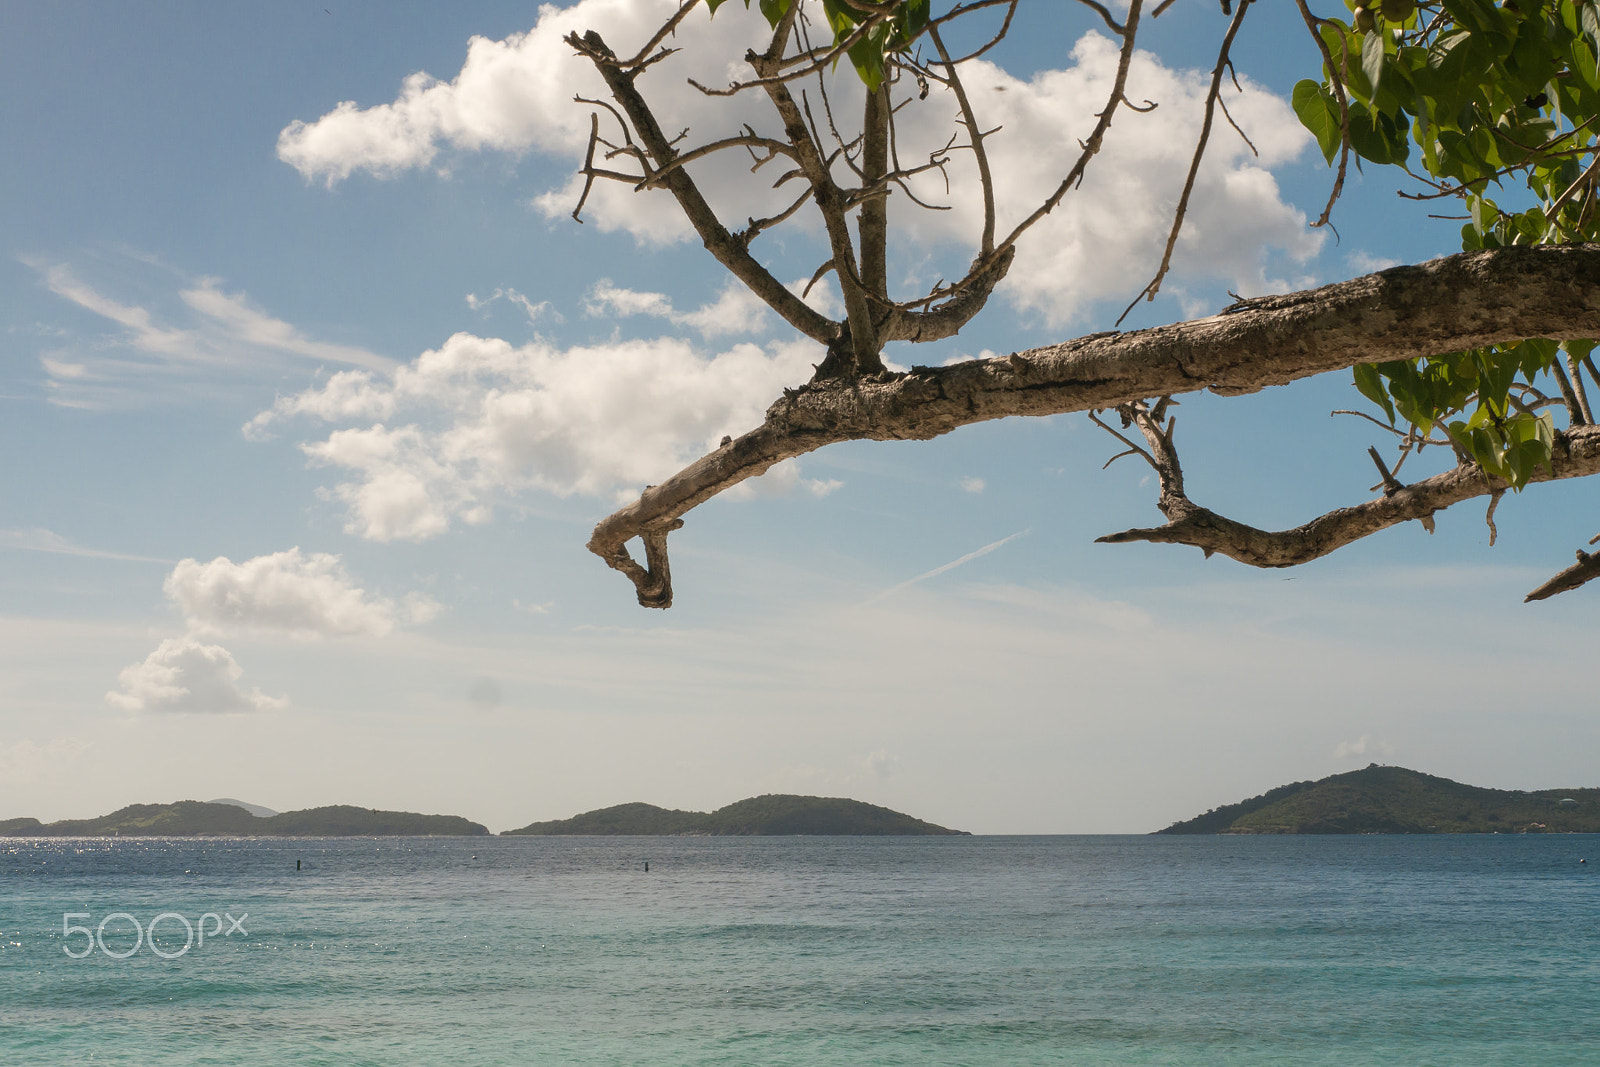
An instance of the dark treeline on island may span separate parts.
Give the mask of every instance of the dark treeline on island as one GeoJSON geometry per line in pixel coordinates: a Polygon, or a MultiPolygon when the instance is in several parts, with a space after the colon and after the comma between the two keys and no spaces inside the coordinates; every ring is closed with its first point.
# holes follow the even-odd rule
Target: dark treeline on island
{"type": "Polygon", "coordinates": [[[1373,764],[1362,770],[1280,786],[1259,796],[1218,808],[1157,832],[1164,834],[1339,834],[1524,833],[1600,833],[1600,789],[1590,788],[1529,791],[1480,788],[1402,768],[1373,764]]]}
{"type": "Polygon", "coordinates": [[[181,801],[175,803],[131,805],[100,818],[62,821],[44,824],[30,817],[0,821],[0,837],[196,836],[200,835],[314,837],[365,836],[473,836],[489,834],[487,827],[458,816],[417,814],[337,805],[282,813],[262,818],[235,804],[181,801]]]}
{"type": "Polygon", "coordinates": [[[893,810],[850,799],[789,795],[764,795],[734,803],[710,813],[670,810],[643,803],[630,803],[592,811],[563,820],[537,822],[516,830],[506,831],[505,835],[560,835],[741,836],[826,835],[887,836],[961,835],[965,832],[934,825],[893,810]]]}

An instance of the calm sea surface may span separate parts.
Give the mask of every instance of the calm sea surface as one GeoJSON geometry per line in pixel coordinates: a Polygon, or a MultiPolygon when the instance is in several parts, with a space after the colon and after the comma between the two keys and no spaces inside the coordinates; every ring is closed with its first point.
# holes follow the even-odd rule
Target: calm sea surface
{"type": "Polygon", "coordinates": [[[1088,1064],[1586,1065],[1600,1064],[1600,836],[1439,836],[1435,837],[590,838],[259,840],[0,840],[0,1063],[327,1064],[1088,1064]]]}

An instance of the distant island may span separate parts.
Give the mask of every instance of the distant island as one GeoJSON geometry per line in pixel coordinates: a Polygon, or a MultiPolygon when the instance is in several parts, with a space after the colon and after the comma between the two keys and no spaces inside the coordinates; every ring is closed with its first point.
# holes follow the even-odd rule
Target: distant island
{"type": "Polygon", "coordinates": [[[339,805],[261,816],[252,812],[271,810],[230,800],[215,802],[181,801],[168,804],[130,805],[101,818],[44,823],[30,817],[0,821],[0,837],[221,836],[286,837],[397,836],[487,836],[487,827],[458,816],[416,814],[339,805]]]}
{"type": "Polygon", "coordinates": [[[850,799],[791,795],[765,795],[733,803],[710,813],[671,810],[644,803],[629,803],[583,813],[568,819],[533,823],[520,829],[505,831],[503,835],[775,836],[784,835],[918,836],[967,834],[961,831],[938,826],[890,809],[850,799]]]}
{"type": "Polygon", "coordinates": [[[1207,812],[1157,832],[1163,834],[1338,834],[1531,833],[1600,833],[1600,788],[1559,789],[1534,791],[1483,789],[1404,768],[1373,764],[1362,770],[1280,786],[1261,795],[1207,812]]]}

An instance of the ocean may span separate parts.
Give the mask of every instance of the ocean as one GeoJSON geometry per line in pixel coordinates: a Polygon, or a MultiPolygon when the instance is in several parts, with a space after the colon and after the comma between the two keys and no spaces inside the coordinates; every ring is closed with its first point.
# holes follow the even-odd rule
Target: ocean
{"type": "Polygon", "coordinates": [[[749,838],[0,839],[0,1063],[631,1065],[1103,1064],[1586,1065],[1600,1064],[1600,835],[1554,836],[749,838]]]}

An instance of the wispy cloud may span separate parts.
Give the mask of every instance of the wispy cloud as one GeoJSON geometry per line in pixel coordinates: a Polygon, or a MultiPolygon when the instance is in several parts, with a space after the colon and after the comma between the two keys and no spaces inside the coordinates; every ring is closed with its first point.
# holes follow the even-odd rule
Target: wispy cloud
{"type": "Polygon", "coordinates": [[[666,294],[618,288],[608,279],[601,279],[591,290],[586,301],[586,313],[592,317],[613,318],[642,315],[665,319],[673,324],[694,329],[706,338],[737,334],[746,336],[763,332],[772,324],[764,303],[740,283],[734,280],[724,286],[717,300],[690,312],[678,311],[666,294]]]}
{"type": "Polygon", "coordinates": [[[503,299],[523,309],[530,323],[536,323],[542,318],[548,317],[557,324],[565,320],[548,300],[535,302],[515,288],[498,287],[488,297],[482,297],[469,293],[464,299],[472,310],[487,313],[487,309],[497,301],[503,299]]]}
{"type": "Polygon", "coordinates": [[[25,258],[21,262],[37,271],[47,291],[103,321],[104,331],[85,336],[70,330],[57,331],[38,356],[51,402],[70,407],[110,407],[214,391],[230,382],[274,376],[295,363],[332,364],[387,372],[394,362],[360,347],[321,341],[262,309],[242,292],[228,291],[220,279],[212,277],[180,279],[174,289],[175,304],[163,311],[107,293],[104,286],[87,282],[69,264],[25,258]]]}
{"type": "Polygon", "coordinates": [[[42,528],[19,529],[21,528],[0,529],[0,549],[8,549],[49,553],[82,557],[153,563],[170,564],[171,560],[98,549],[80,545],[52,531],[42,528]]]}

